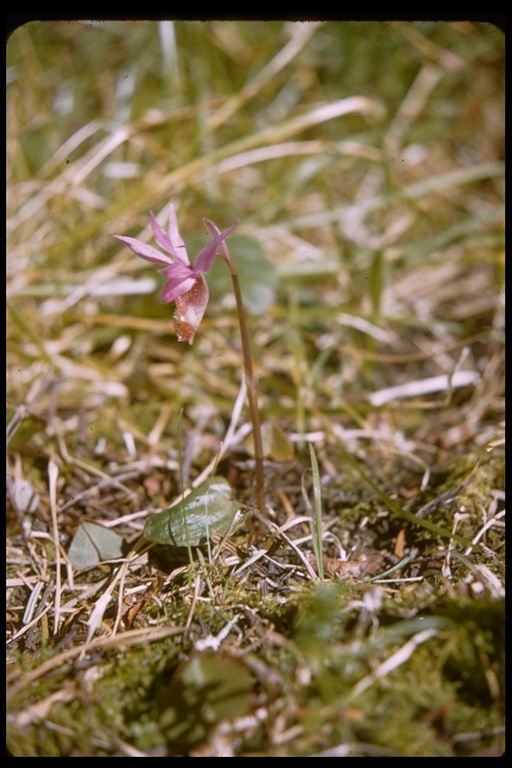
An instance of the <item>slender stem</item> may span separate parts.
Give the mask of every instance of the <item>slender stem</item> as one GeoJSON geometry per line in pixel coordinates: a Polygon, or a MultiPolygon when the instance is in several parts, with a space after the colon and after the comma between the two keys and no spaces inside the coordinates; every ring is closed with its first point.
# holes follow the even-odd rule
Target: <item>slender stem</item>
{"type": "Polygon", "coordinates": [[[232,261],[226,259],[231,274],[237,306],[242,346],[244,362],[245,379],[253,429],[253,436],[255,456],[256,486],[256,494],[258,507],[262,515],[266,516],[266,506],[264,488],[264,463],[260,416],[257,395],[257,389],[253,369],[249,338],[241,292],[237,273],[232,261]]]}
{"type": "MultiPolygon", "coordinates": [[[[244,306],[237,271],[226,243],[222,242],[221,247],[223,252],[219,254],[227,264],[231,275],[237,308],[244,364],[244,371],[253,430],[253,436],[255,460],[256,486],[256,496],[258,509],[264,518],[268,517],[266,509],[264,481],[264,463],[260,416],[258,403],[256,382],[253,370],[251,350],[244,306]]],[[[214,235],[219,235],[219,230],[211,221],[204,219],[206,225],[214,235]]]]}

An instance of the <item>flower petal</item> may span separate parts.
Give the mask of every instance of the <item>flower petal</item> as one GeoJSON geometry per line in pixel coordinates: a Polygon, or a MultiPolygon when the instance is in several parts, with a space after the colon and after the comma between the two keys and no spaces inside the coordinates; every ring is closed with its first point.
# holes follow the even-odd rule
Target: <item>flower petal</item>
{"type": "Polygon", "coordinates": [[[163,254],[154,247],[134,238],[114,235],[114,237],[124,243],[139,257],[150,262],[161,264],[172,264],[174,263],[167,255],[163,254]]]}
{"type": "Polygon", "coordinates": [[[192,267],[196,273],[207,273],[211,267],[219,246],[223,241],[238,225],[240,221],[236,221],[233,225],[223,232],[222,232],[210,243],[202,249],[192,263],[192,267]]]}
{"type": "Polygon", "coordinates": [[[176,212],[173,204],[170,204],[169,219],[168,231],[170,240],[175,251],[179,254],[185,254],[187,263],[189,261],[184,243],[179,231],[176,212]]]}
{"type": "Polygon", "coordinates": [[[191,290],[197,278],[195,275],[190,273],[181,277],[170,279],[165,285],[162,292],[162,302],[167,303],[177,300],[184,294],[191,290]]]}
{"type": "Polygon", "coordinates": [[[192,275],[197,278],[197,274],[191,265],[187,264],[183,264],[182,262],[175,261],[159,271],[167,277],[171,279],[175,278],[180,278],[184,276],[192,275]]]}
{"type": "Polygon", "coordinates": [[[195,280],[190,290],[176,298],[176,307],[174,315],[174,325],[178,341],[187,341],[192,344],[195,334],[204,315],[208,303],[209,293],[206,281],[201,274],[195,280]]]}
{"type": "Polygon", "coordinates": [[[157,244],[179,261],[188,265],[189,261],[185,245],[179,234],[175,210],[171,204],[170,221],[173,220],[173,227],[169,226],[169,230],[173,232],[172,236],[167,234],[160,225],[152,212],[150,212],[151,226],[157,244]]]}

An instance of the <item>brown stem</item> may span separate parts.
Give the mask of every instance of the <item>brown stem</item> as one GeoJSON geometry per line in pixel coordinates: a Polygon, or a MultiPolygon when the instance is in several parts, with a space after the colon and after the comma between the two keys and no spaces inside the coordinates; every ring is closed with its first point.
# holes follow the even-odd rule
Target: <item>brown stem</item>
{"type": "MultiPolygon", "coordinates": [[[[226,243],[223,241],[221,245],[222,251],[221,257],[227,264],[231,275],[237,308],[244,363],[244,371],[253,430],[253,436],[255,459],[256,487],[256,496],[258,509],[264,518],[268,517],[266,509],[264,481],[264,463],[260,416],[257,395],[257,388],[253,370],[251,350],[244,306],[237,272],[226,243]]],[[[204,219],[205,224],[214,236],[221,233],[212,221],[204,219]]]]}

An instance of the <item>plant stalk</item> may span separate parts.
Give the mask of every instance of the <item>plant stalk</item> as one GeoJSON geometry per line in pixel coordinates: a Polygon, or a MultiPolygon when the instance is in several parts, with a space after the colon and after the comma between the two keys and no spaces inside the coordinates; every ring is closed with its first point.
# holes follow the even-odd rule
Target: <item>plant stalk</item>
{"type": "MultiPolygon", "coordinates": [[[[264,475],[264,462],[260,415],[257,397],[257,390],[253,367],[249,336],[241,291],[237,271],[226,243],[222,242],[221,246],[222,252],[218,254],[226,263],[230,272],[236,301],[243,355],[245,380],[253,430],[253,436],[255,460],[256,488],[256,497],[258,509],[264,518],[268,518],[265,498],[264,475]]],[[[221,234],[214,223],[204,218],[203,221],[214,236],[221,234]]]]}

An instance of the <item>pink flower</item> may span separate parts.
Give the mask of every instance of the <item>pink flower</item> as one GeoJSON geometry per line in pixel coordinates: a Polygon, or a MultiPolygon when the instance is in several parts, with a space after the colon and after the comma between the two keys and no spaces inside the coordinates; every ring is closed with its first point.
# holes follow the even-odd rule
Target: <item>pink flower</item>
{"type": "Polygon", "coordinates": [[[174,324],[178,340],[192,343],[207,306],[209,295],[208,287],[204,275],[210,270],[219,246],[238,224],[238,221],[225,231],[220,233],[206,246],[202,249],[191,264],[184,243],[180,235],[174,206],[170,204],[170,211],[168,232],[165,232],[151,211],[151,226],[156,243],[167,253],[163,253],[152,246],[134,238],[114,235],[119,240],[124,243],[138,256],[147,261],[166,266],[159,271],[168,279],[162,291],[162,300],[167,303],[175,300],[174,324]]]}

